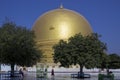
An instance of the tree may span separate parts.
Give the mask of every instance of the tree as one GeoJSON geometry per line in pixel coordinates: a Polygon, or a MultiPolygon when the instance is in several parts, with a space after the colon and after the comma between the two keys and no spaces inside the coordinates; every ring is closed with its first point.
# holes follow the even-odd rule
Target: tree
{"type": "Polygon", "coordinates": [[[3,24],[0,28],[0,54],[2,55],[1,62],[4,64],[11,65],[11,74],[12,72],[11,76],[15,75],[14,74],[14,65],[27,66],[31,66],[37,63],[38,60],[39,62],[41,55],[42,57],[42,53],[40,49],[39,51],[36,45],[35,47],[35,42],[34,40],[35,36],[33,32],[30,30],[26,28],[21,26],[17,26],[17,25],[11,22],[7,22],[3,24]]]}
{"type": "Polygon", "coordinates": [[[109,57],[109,55],[108,54],[104,52],[101,56],[100,54],[101,62],[100,60],[100,65],[96,67],[98,68],[101,68],[102,70],[107,69],[108,69],[109,57]]]}
{"type": "Polygon", "coordinates": [[[120,67],[120,56],[118,54],[112,53],[114,54],[109,54],[109,58],[108,67],[110,69],[119,69],[120,67]]]}
{"type": "Polygon", "coordinates": [[[61,64],[61,66],[68,67],[73,64],[75,65],[78,64],[80,65],[80,72],[82,75],[83,71],[83,67],[89,68],[93,68],[99,66],[100,66],[101,60],[100,61],[101,56],[106,49],[106,44],[100,41],[99,37],[101,37],[96,33],[94,33],[90,35],[86,36],[84,36],[79,33],[80,34],[76,34],[75,36],[69,38],[68,41],[60,40],[59,43],[53,46],[54,52],[54,56],[53,54],[54,60],[55,64],[56,63],[60,62],[61,64]]]}

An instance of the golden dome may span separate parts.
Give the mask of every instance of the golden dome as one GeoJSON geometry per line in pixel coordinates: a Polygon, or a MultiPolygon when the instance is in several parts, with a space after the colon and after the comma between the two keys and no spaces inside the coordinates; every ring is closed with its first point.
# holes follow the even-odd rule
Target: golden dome
{"type": "Polygon", "coordinates": [[[89,24],[85,18],[83,16],[76,12],[71,10],[65,9],[64,9],[62,5],[59,9],[52,10],[47,12],[38,18],[37,20],[33,26],[32,30],[36,31],[35,32],[36,38],[37,41],[44,40],[49,40],[62,39],[66,39],[76,34],[77,33],[81,33],[83,35],[87,35],[92,32],[92,30],[89,24]]]}
{"type": "Polygon", "coordinates": [[[85,18],[78,13],[71,10],[65,9],[64,9],[62,5],[59,9],[52,10],[48,12],[47,12],[38,18],[34,25],[33,24],[32,30],[35,32],[37,44],[44,53],[44,57],[43,57],[41,62],[52,63],[53,63],[53,55],[51,54],[54,54],[53,49],[52,50],[53,45],[57,43],[60,39],[64,39],[65,40],[72,36],[73,36],[78,33],[81,33],[83,35],[87,35],[93,32],[92,31],[92,30],[89,24],[85,18]]]}

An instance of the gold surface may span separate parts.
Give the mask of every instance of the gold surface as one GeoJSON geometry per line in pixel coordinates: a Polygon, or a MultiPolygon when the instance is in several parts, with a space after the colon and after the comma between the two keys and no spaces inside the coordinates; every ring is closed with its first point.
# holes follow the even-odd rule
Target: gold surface
{"type": "Polygon", "coordinates": [[[92,30],[89,24],[85,19],[84,17],[77,13],[71,10],[66,9],[62,8],[58,9],[56,9],[48,12],[39,17],[35,23],[32,29],[33,30],[34,30],[36,35],[36,39],[37,41],[42,40],[60,39],[63,39],[68,38],[76,34],[77,33],[81,32],[81,34],[86,35],[92,32],[92,30]]]}
{"type": "Polygon", "coordinates": [[[53,62],[52,60],[52,56],[53,52],[52,47],[54,44],[58,42],[58,40],[63,39],[67,39],[72,36],[73,36],[78,33],[81,33],[83,35],[87,35],[91,33],[92,31],[92,30],[89,24],[85,18],[83,16],[78,13],[71,10],[65,9],[60,7],[59,9],[55,9],[47,12],[38,18],[34,24],[32,28],[33,31],[35,31],[36,39],[34,39],[38,42],[37,45],[41,45],[41,47],[43,51],[46,56],[46,60],[44,57],[45,60],[42,61],[48,61],[53,62]],[[50,59],[48,58],[51,57],[50,59]]]}

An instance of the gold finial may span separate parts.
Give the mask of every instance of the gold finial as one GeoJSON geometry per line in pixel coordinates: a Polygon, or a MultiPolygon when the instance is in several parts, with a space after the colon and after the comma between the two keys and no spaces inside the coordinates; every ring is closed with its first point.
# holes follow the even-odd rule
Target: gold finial
{"type": "Polygon", "coordinates": [[[63,9],[64,8],[62,4],[60,5],[60,9],[63,9]]]}

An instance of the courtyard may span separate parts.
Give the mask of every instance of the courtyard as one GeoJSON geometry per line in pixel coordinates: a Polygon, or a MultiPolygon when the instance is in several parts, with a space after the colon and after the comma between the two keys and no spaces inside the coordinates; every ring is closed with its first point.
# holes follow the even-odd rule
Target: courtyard
{"type": "MultiPolygon", "coordinates": [[[[51,73],[47,73],[47,77],[45,78],[38,78],[36,77],[36,73],[34,72],[28,72],[24,77],[24,78],[19,77],[9,78],[11,77],[6,77],[1,74],[0,75],[0,80],[98,80],[98,73],[92,73],[94,72],[90,73],[87,73],[91,75],[91,77],[89,78],[79,79],[75,78],[71,78],[70,74],[72,73],[55,73],[54,77],[50,75],[52,74],[51,73]]],[[[114,80],[120,80],[120,72],[113,72],[114,76],[114,80]]]]}

